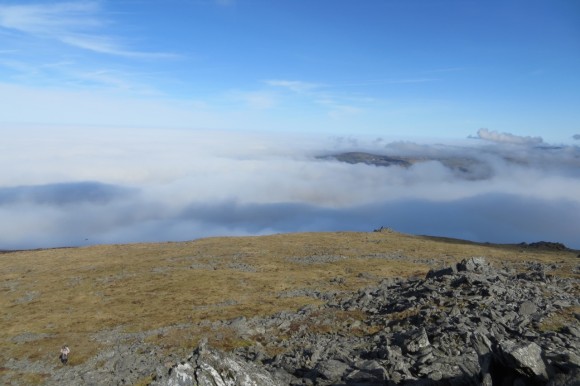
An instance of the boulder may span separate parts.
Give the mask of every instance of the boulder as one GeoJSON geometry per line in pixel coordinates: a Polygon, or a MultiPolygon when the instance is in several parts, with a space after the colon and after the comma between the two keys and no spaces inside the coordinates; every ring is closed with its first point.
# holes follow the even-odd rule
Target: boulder
{"type": "Polygon", "coordinates": [[[405,343],[404,348],[407,352],[411,353],[415,353],[424,348],[430,345],[430,344],[425,328],[422,328],[410,335],[405,343]]]}
{"type": "Polygon", "coordinates": [[[533,379],[537,381],[548,381],[548,375],[546,366],[542,358],[542,349],[536,343],[530,342],[517,342],[507,339],[499,342],[497,356],[501,363],[508,368],[512,369],[525,376],[533,379]]]}
{"type": "Polygon", "coordinates": [[[342,376],[346,373],[350,366],[336,359],[331,359],[326,361],[322,361],[317,364],[314,370],[324,378],[324,379],[335,382],[340,381],[342,376]]]}
{"type": "Polygon", "coordinates": [[[472,258],[462,260],[461,262],[457,264],[457,270],[461,272],[483,272],[488,271],[490,267],[488,263],[484,257],[470,257],[472,258]]]}
{"type": "Polygon", "coordinates": [[[282,386],[281,382],[273,378],[268,372],[252,363],[238,359],[233,356],[208,347],[206,342],[202,342],[191,357],[186,361],[172,367],[169,371],[169,376],[165,379],[161,376],[161,380],[152,385],[181,386],[282,386]]]}
{"type": "MultiPolygon", "coordinates": [[[[316,297],[327,303],[302,308],[299,312],[284,311],[267,317],[254,317],[212,322],[212,329],[229,328],[239,336],[254,340],[254,345],[238,347],[230,354],[209,348],[204,341],[187,360],[180,361],[178,355],[165,359],[155,347],[141,343],[111,348],[110,354],[97,356],[90,361],[99,368],[87,371],[88,366],[69,366],[57,369],[48,384],[135,384],[150,376],[154,385],[240,386],[245,385],[349,385],[397,385],[430,386],[439,385],[580,386],[580,313],[576,312],[566,326],[553,331],[542,329],[542,322],[561,312],[573,313],[580,304],[577,294],[578,279],[543,275],[546,264],[521,262],[518,269],[495,269],[482,258],[476,257],[465,260],[453,267],[431,271],[427,279],[386,279],[372,287],[358,291],[316,292],[316,297]]],[[[12,360],[4,366],[11,369],[30,369],[31,363],[12,360]]],[[[294,294],[315,294],[314,290],[294,294]]],[[[39,369],[39,374],[52,371],[39,369]]],[[[142,343],[146,335],[138,337],[142,343]]]]}

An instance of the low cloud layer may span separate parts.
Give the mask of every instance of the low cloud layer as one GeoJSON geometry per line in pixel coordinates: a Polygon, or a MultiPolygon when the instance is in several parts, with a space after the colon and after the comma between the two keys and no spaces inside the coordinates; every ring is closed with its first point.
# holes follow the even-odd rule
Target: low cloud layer
{"type": "MultiPolygon", "coordinates": [[[[186,240],[215,235],[248,235],[303,231],[370,231],[383,225],[404,232],[464,238],[477,241],[512,243],[546,240],[560,242],[580,249],[580,148],[576,146],[555,146],[536,141],[472,141],[439,145],[380,140],[311,138],[224,132],[142,130],[102,131],[28,129],[3,141],[0,162],[11,166],[0,171],[0,249],[34,248],[109,243],[186,240]],[[319,157],[348,151],[362,151],[381,155],[415,157],[421,161],[407,167],[352,164],[319,157]]],[[[523,138],[502,133],[505,138],[523,138]]]]}
{"type": "Polygon", "coordinates": [[[80,182],[78,183],[60,183],[43,185],[0,188],[0,206],[27,204],[60,207],[73,206],[81,204],[94,205],[106,205],[121,198],[130,196],[131,189],[124,188],[112,185],[93,182],[80,182]]]}
{"type": "Polygon", "coordinates": [[[508,133],[500,133],[496,131],[491,131],[487,129],[483,128],[478,130],[477,135],[481,139],[498,143],[504,143],[522,145],[537,145],[543,143],[543,139],[541,137],[519,136],[508,133]]]}

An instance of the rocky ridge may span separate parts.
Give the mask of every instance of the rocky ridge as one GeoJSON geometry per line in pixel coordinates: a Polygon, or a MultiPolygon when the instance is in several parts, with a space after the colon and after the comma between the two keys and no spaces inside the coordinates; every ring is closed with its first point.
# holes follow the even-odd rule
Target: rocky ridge
{"type": "Polygon", "coordinates": [[[243,337],[256,343],[226,354],[202,345],[188,358],[174,365],[169,370],[159,367],[153,378],[151,385],[458,385],[514,385],[580,385],[580,339],[579,288],[577,280],[549,275],[550,266],[531,262],[522,273],[509,268],[494,268],[483,258],[474,257],[447,268],[430,271],[424,279],[385,279],[376,287],[362,290],[357,293],[313,293],[309,294],[325,300],[324,305],[307,307],[296,313],[282,313],[266,318],[238,319],[220,323],[229,325],[243,337]],[[568,315],[560,327],[545,328],[556,316],[568,315]]]}

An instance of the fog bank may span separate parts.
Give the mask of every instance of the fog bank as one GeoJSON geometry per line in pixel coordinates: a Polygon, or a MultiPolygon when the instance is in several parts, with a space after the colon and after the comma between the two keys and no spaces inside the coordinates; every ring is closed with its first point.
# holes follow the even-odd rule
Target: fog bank
{"type": "Polygon", "coordinates": [[[211,131],[151,130],[25,129],[5,138],[0,145],[0,163],[10,166],[0,169],[0,249],[14,249],[113,243],[186,240],[215,235],[248,235],[304,231],[370,231],[384,225],[402,232],[464,238],[477,241],[509,243],[545,241],[564,242],[568,247],[580,248],[580,151],[577,145],[548,145],[540,137],[522,137],[481,129],[474,138],[442,144],[371,138],[323,138],[211,131]],[[414,157],[418,160],[409,167],[348,164],[325,156],[356,150],[381,155],[414,157]]]}

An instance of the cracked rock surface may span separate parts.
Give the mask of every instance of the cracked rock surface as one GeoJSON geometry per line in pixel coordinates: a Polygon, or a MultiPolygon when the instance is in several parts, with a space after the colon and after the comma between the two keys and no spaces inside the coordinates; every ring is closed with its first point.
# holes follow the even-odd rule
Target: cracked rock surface
{"type": "Polygon", "coordinates": [[[159,372],[153,385],[481,385],[523,386],[530,385],[570,386],[580,384],[580,330],[577,315],[557,331],[546,330],[542,326],[547,320],[579,306],[579,287],[576,280],[550,276],[541,264],[530,264],[525,272],[492,268],[484,258],[477,257],[465,260],[453,266],[429,272],[425,279],[385,280],[378,286],[352,293],[318,296],[327,300],[324,305],[306,308],[296,313],[280,313],[271,317],[235,321],[236,328],[258,343],[226,355],[203,345],[187,360],[175,366],[167,373],[159,372]]]}

